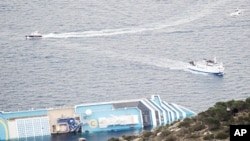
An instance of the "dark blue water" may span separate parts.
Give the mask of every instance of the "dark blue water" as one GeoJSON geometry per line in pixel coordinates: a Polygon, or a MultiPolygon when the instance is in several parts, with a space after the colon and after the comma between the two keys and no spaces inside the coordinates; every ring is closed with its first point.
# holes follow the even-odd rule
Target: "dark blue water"
{"type": "Polygon", "coordinates": [[[112,0],[104,1],[91,1],[83,0],[79,1],[65,0],[16,1],[2,0],[0,4],[0,46],[0,111],[11,111],[46,108],[50,107],[71,106],[83,103],[129,99],[137,99],[155,94],[160,95],[163,100],[180,104],[196,112],[205,110],[216,102],[234,99],[245,99],[250,96],[250,65],[249,61],[250,57],[250,5],[248,0],[237,1],[229,0],[207,0],[173,1],[169,0],[119,1],[112,0]],[[225,68],[225,77],[220,77],[190,72],[186,70],[187,61],[205,58],[212,58],[216,56],[218,61],[223,61],[225,68]],[[26,40],[24,36],[38,29],[45,37],[38,40],[26,40]],[[237,7],[243,12],[237,16],[229,16],[237,7]]]}

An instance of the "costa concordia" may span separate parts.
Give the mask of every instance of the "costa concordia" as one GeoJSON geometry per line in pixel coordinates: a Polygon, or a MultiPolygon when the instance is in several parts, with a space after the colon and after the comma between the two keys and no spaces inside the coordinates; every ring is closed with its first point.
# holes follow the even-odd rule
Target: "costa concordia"
{"type": "Polygon", "coordinates": [[[183,119],[187,117],[191,117],[196,115],[196,113],[182,106],[173,103],[169,103],[162,101],[159,95],[152,95],[151,98],[107,102],[83,104],[77,105],[70,107],[53,108],[33,110],[10,112],[0,112],[0,140],[3,140],[29,138],[45,136],[50,136],[54,134],[59,134],[75,132],[79,132],[83,133],[87,132],[91,133],[98,132],[120,131],[127,130],[133,130],[170,124],[175,121],[183,119]]]}

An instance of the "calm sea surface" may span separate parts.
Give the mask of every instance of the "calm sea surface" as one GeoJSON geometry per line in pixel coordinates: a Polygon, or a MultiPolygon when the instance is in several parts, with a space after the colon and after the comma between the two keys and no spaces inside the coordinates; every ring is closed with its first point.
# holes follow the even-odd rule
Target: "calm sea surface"
{"type": "MultiPolygon", "coordinates": [[[[250,96],[250,4],[248,0],[235,1],[231,0],[193,0],[185,1],[163,0],[126,0],[122,1],[112,0],[101,1],[91,0],[35,0],[31,1],[19,0],[2,0],[0,4],[0,46],[0,111],[13,111],[77,105],[75,104],[131,99],[146,98],[154,94],[160,95],[163,100],[176,103],[184,106],[196,112],[200,112],[212,106],[218,101],[223,101],[235,99],[245,99],[250,96]],[[218,61],[223,61],[225,68],[225,73],[224,77],[193,73],[186,70],[186,66],[190,60],[207,59],[212,58],[216,56],[218,61]],[[45,38],[34,40],[26,40],[25,35],[37,30],[43,34],[45,38]],[[243,12],[237,16],[229,16],[237,7],[243,12]]],[[[97,140],[97,136],[88,140],[97,140]]],[[[108,134],[109,137],[116,136],[108,134]]]]}

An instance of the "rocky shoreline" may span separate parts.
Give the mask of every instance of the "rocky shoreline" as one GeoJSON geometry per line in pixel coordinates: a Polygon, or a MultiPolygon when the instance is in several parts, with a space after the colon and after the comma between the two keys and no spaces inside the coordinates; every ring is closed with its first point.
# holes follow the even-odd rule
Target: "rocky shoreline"
{"type": "Polygon", "coordinates": [[[161,126],[157,127],[150,131],[144,130],[140,135],[136,136],[130,136],[124,135],[119,138],[112,138],[107,141],[191,141],[189,140],[196,141],[229,141],[230,133],[230,125],[250,125],[250,97],[245,100],[232,100],[225,102],[217,102],[214,106],[209,108],[205,111],[198,114],[195,117],[183,119],[185,120],[175,122],[170,125],[161,126]]]}

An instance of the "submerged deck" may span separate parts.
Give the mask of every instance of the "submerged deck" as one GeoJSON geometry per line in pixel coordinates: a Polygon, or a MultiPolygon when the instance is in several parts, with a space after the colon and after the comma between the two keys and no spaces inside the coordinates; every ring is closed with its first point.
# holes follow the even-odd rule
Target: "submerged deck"
{"type": "Polygon", "coordinates": [[[145,127],[153,127],[161,125],[169,124],[177,120],[179,120],[196,115],[193,111],[179,105],[172,103],[168,103],[161,100],[160,96],[153,95],[151,98],[134,100],[118,101],[98,103],[85,104],[77,105],[73,107],[69,108],[49,109],[25,111],[19,112],[0,112],[0,140],[4,140],[16,138],[26,138],[30,137],[64,133],[75,132],[81,131],[82,132],[92,132],[113,131],[126,130],[141,129],[145,127]]]}

